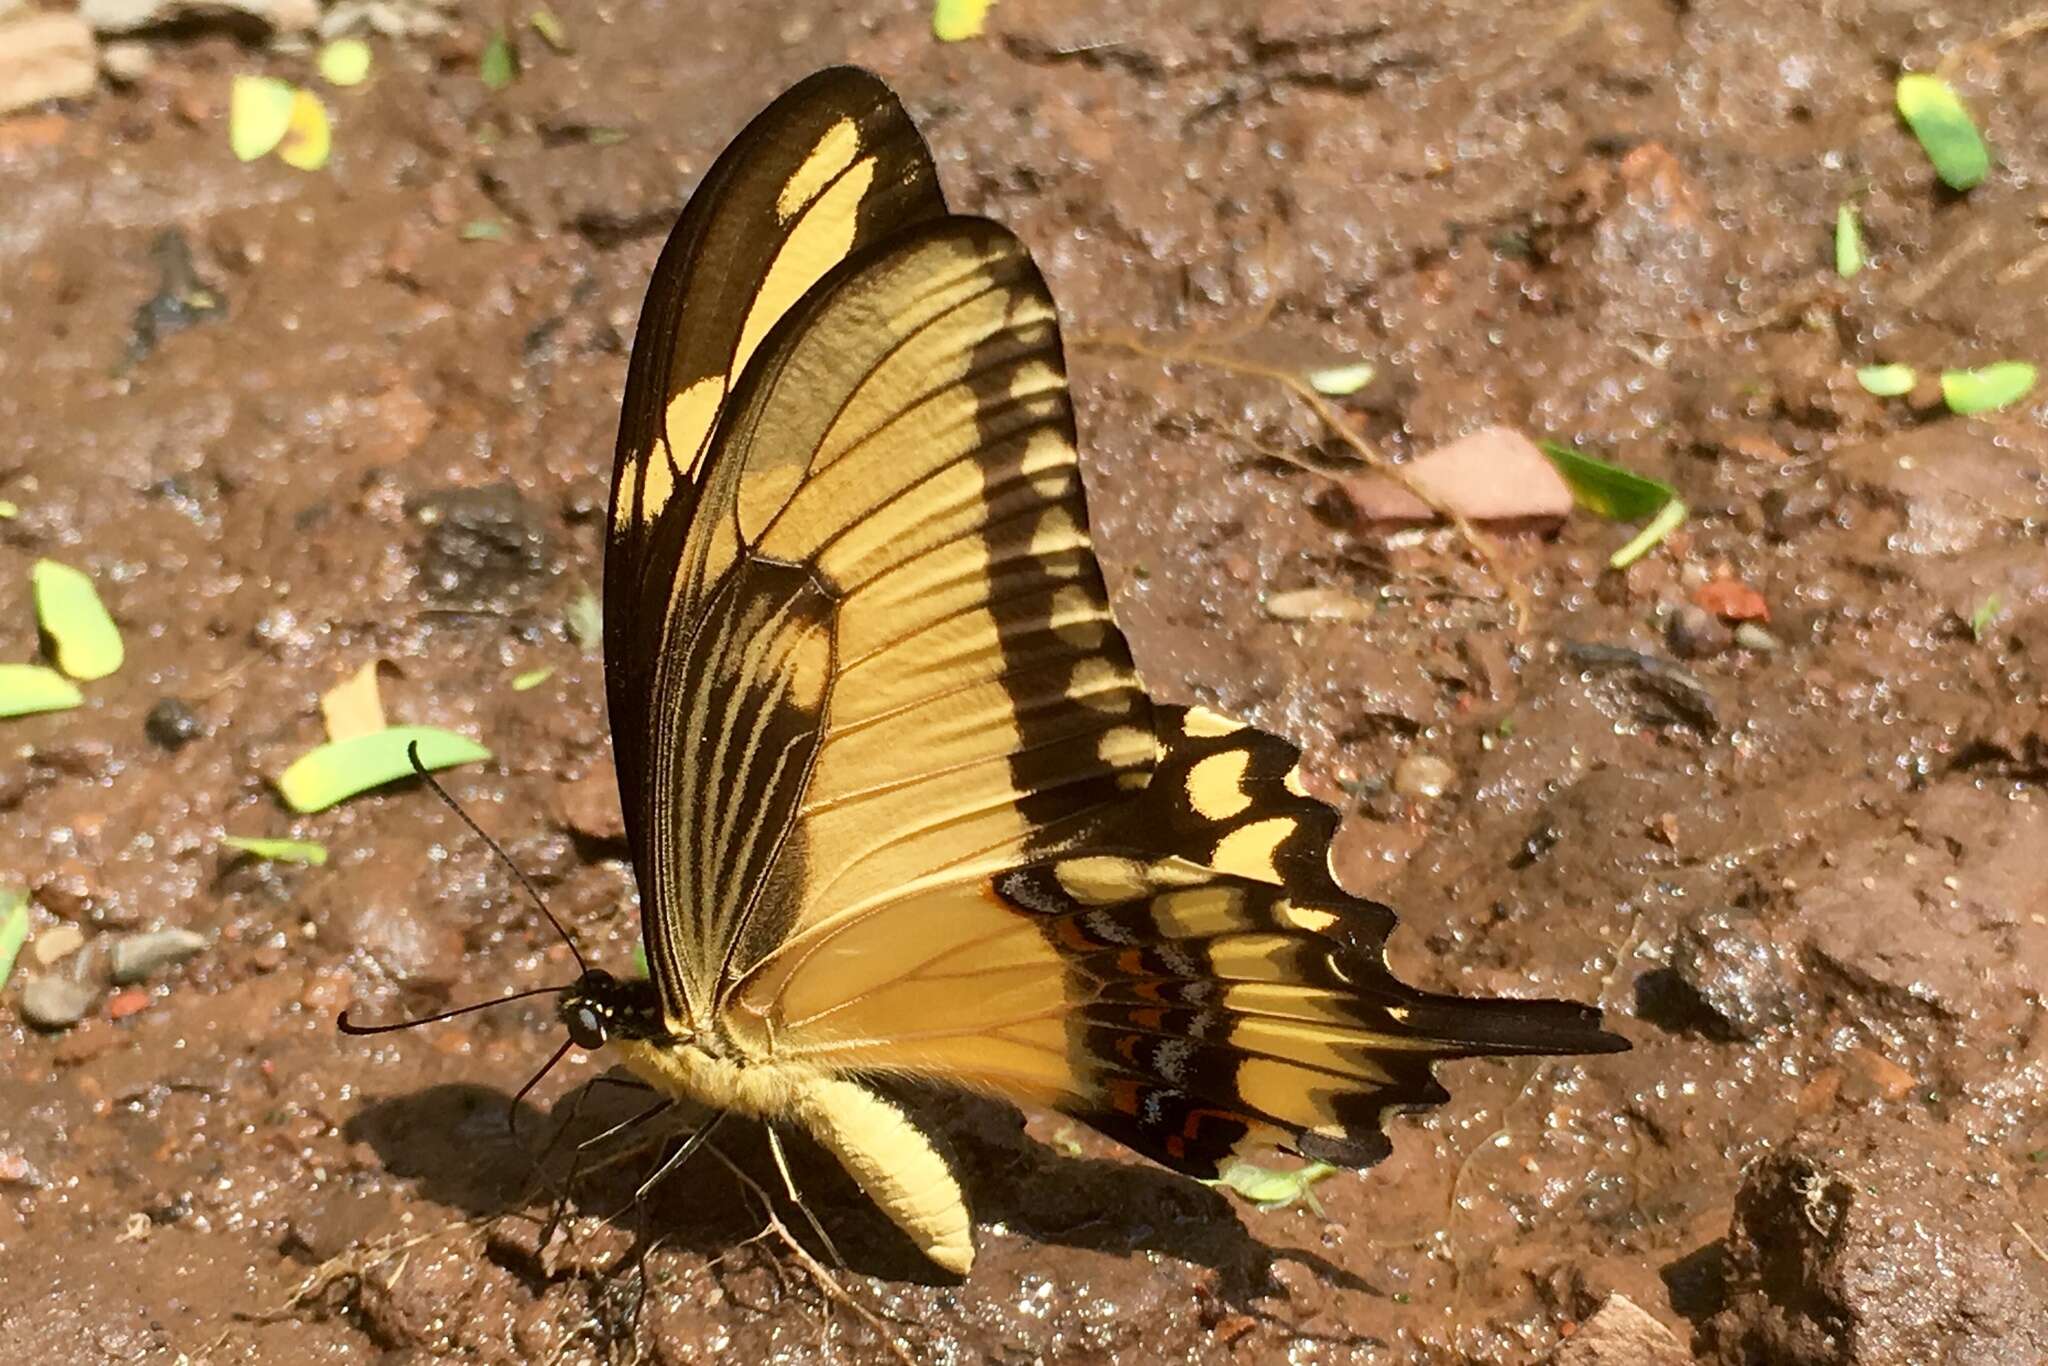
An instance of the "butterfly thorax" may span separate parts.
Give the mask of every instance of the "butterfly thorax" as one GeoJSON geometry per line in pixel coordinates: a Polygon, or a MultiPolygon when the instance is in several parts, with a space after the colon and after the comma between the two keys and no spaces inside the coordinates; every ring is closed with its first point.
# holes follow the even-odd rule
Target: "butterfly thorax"
{"type": "Polygon", "coordinates": [[[793,1097],[818,1075],[815,1069],[801,1064],[757,1056],[716,1024],[702,1030],[677,1029],[663,1014],[655,985],[646,979],[621,979],[597,969],[585,973],[563,996],[557,1012],[579,1046],[595,1051],[605,1048],[637,1078],[665,1095],[754,1116],[782,1117],[792,1110],[793,1097]]]}

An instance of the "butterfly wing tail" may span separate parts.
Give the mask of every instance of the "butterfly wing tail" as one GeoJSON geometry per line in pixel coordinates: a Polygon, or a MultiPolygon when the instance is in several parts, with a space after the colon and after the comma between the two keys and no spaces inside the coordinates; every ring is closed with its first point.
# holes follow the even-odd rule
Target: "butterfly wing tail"
{"type": "Polygon", "coordinates": [[[1089,1087],[1075,1114],[1168,1166],[1204,1177],[1260,1147],[1279,1147],[1343,1165],[1367,1166],[1386,1156],[1385,1118],[1448,1099],[1433,1073],[1437,1062],[1474,1056],[1599,1054],[1628,1046],[1602,1029],[1599,1010],[1568,1001],[1480,999],[1422,992],[1399,981],[1385,963],[1385,946],[1396,919],[1387,906],[1346,894],[1329,873],[1328,852],[1338,815],[1306,793],[1294,746],[1202,708],[1160,708],[1162,754],[1150,784],[1086,856],[1057,860],[998,879],[998,893],[1038,912],[1069,973],[1069,1049],[1089,1087]]]}

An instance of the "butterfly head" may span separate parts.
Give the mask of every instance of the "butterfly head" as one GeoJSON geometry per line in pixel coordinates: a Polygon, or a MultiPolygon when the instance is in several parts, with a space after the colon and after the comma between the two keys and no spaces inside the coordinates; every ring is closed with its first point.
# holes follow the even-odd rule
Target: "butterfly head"
{"type": "Polygon", "coordinates": [[[600,968],[587,969],[560,997],[556,1012],[577,1047],[593,1053],[614,1039],[647,1039],[664,1034],[653,984],[640,978],[622,979],[600,968]]]}

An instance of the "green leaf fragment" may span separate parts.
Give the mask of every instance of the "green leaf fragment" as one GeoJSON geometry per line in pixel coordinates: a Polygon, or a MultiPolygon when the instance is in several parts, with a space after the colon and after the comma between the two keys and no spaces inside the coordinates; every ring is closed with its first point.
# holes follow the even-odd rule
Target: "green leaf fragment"
{"type": "Polygon", "coordinates": [[[400,726],[319,746],[292,763],[275,782],[286,803],[301,814],[319,811],[368,790],[414,774],[407,752],[409,744],[418,743],[421,763],[431,771],[490,759],[490,751],[461,734],[430,726],[400,726]]]}
{"type": "Polygon", "coordinates": [[[4,986],[11,975],[21,949],[26,941],[30,922],[27,893],[18,887],[0,887],[0,986],[4,986]]]}
{"type": "Polygon", "coordinates": [[[511,685],[514,692],[527,692],[539,686],[552,676],[554,669],[550,667],[543,667],[521,673],[512,680],[511,685]]]}
{"type": "Polygon", "coordinates": [[[1349,365],[1328,368],[1309,373],[1306,377],[1308,384],[1317,392],[1326,396],[1343,397],[1356,393],[1370,382],[1376,373],[1376,368],[1372,363],[1361,362],[1349,365]]]}
{"type": "Polygon", "coordinates": [[[601,603],[595,594],[585,589],[570,605],[565,614],[565,626],[572,640],[586,653],[594,651],[602,643],[603,629],[603,612],[601,603]]]}
{"type": "Polygon", "coordinates": [[[8,500],[0,499],[0,520],[11,520],[19,516],[20,509],[18,505],[8,500]]]}
{"type": "Polygon", "coordinates": [[[1975,125],[1953,88],[1945,81],[1932,75],[1913,73],[1899,77],[1896,89],[1897,108],[1928,155],[1939,178],[1951,188],[1963,192],[1982,182],[1989,169],[1989,155],[1975,125]]]}
{"type": "Polygon", "coordinates": [[[633,952],[632,960],[640,976],[644,977],[648,976],[650,971],[644,945],[636,945],[633,952]]]}
{"type": "Polygon", "coordinates": [[[38,560],[30,573],[40,626],[53,644],[56,666],[71,678],[90,681],[108,676],[120,668],[126,656],[119,631],[100,600],[90,578],[78,570],[49,559],[38,560]]]}
{"type": "Polygon", "coordinates": [[[1994,592],[1974,609],[1969,619],[1969,624],[1973,638],[1977,642],[1981,644],[2003,607],[2002,596],[1994,592]]]}
{"type": "Polygon", "coordinates": [[[2008,361],[1977,369],[1944,371],[1939,378],[1944,399],[1951,412],[1965,415],[1997,410],[2020,400],[2033,388],[2037,377],[2036,366],[2026,362],[2008,361]]]}
{"type": "Polygon", "coordinates": [[[75,685],[54,670],[39,665],[17,664],[0,664],[0,718],[4,718],[74,708],[82,705],[83,696],[75,685]]]}
{"type": "Polygon", "coordinates": [[[329,857],[329,852],[325,845],[317,842],[278,838],[231,836],[222,837],[223,846],[264,860],[314,866],[325,866],[329,857]]]}
{"type": "Polygon", "coordinates": [[[934,35],[941,41],[954,42],[979,37],[984,31],[987,14],[994,0],[935,0],[932,23],[934,35]]]}
{"type": "Polygon", "coordinates": [[[1854,278],[1866,265],[1859,217],[1853,204],[1845,202],[1838,207],[1834,241],[1835,269],[1842,278],[1854,278]]]}
{"type": "Polygon", "coordinates": [[[290,84],[272,77],[237,75],[232,82],[229,112],[230,149],[240,161],[249,162],[268,154],[282,141],[290,125],[295,92],[290,84]]]}
{"type": "Polygon", "coordinates": [[[1625,569],[1652,550],[1682,524],[1689,510],[1683,501],[1674,497],[1639,533],[1610,557],[1609,567],[1616,570],[1625,569]]]}
{"type": "Polygon", "coordinates": [[[371,49],[365,41],[355,38],[343,38],[331,42],[322,47],[317,58],[317,67],[323,79],[336,87],[351,87],[361,83],[368,75],[372,59],[371,49]]]}
{"type": "Polygon", "coordinates": [[[1312,1186],[1334,1174],[1339,1169],[1325,1162],[1311,1162],[1292,1170],[1273,1170],[1240,1160],[1234,1160],[1223,1168],[1218,1178],[1206,1184],[1228,1189],[1264,1210],[1273,1211],[1303,1203],[1320,1216],[1324,1212],[1312,1193],[1312,1186]]]}
{"type": "Polygon", "coordinates": [[[1879,397],[1895,397],[1907,394],[1917,385],[1918,377],[1913,367],[1900,363],[1861,367],[1855,372],[1858,383],[1868,392],[1879,397]]]}
{"type": "Polygon", "coordinates": [[[314,171],[323,167],[330,157],[332,148],[332,128],[325,106],[309,91],[301,89],[295,93],[289,117],[287,135],[276,148],[279,158],[299,170],[314,171]]]}
{"type": "Polygon", "coordinates": [[[478,76],[488,90],[500,91],[509,86],[518,74],[517,56],[509,34],[502,28],[492,34],[481,56],[478,76]]]}
{"type": "Polygon", "coordinates": [[[1630,521],[1653,517],[1678,496],[1671,486],[1586,455],[1561,443],[1546,441],[1539,445],[1564,477],[1578,505],[1608,520],[1630,521]]]}
{"type": "Polygon", "coordinates": [[[542,8],[532,12],[527,19],[530,25],[549,47],[558,53],[567,53],[572,49],[566,29],[561,20],[550,10],[542,8]]]}
{"type": "Polygon", "coordinates": [[[464,224],[458,233],[461,241],[492,241],[504,239],[506,233],[505,225],[498,221],[489,219],[478,219],[464,224]]]}

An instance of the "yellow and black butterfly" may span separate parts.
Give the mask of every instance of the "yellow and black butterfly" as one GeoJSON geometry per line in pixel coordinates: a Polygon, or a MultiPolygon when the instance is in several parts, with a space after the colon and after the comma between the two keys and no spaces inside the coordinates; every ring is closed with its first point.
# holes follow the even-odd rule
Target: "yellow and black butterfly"
{"type": "Polygon", "coordinates": [[[559,1003],[574,1043],[609,1054],[662,1094],[808,1131],[935,1263],[964,1274],[975,1251],[961,1188],[933,1143],[874,1081],[930,1079],[1074,1115],[1167,1167],[1199,1177],[1260,1146],[1361,1168],[1387,1155],[1386,1114],[1444,1100],[1431,1064],[1477,1054],[1600,1052],[1622,1047],[1590,1008],[1559,1001],[1466,1000],[1405,987],[1383,962],[1393,913],[1343,892],[1328,870],[1336,814],[1304,793],[1294,747],[1208,710],[1154,704],[1140,686],[1092,551],[1055,307],[1025,248],[997,223],[948,213],[928,150],[895,97],[875,76],[845,67],[814,74],[770,105],[722,154],[692,198],[657,264],[633,348],[612,488],[604,580],[606,689],[651,978],[586,971],[559,1003]]]}

